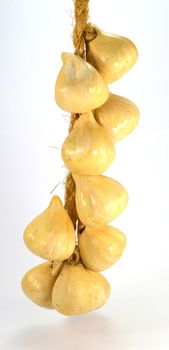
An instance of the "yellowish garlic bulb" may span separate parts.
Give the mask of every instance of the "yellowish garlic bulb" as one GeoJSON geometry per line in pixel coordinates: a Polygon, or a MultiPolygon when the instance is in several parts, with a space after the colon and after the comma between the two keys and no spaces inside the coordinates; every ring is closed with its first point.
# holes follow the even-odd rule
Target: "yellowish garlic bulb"
{"type": "Polygon", "coordinates": [[[131,101],[123,97],[110,93],[109,99],[102,106],[95,110],[95,117],[99,124],[109,133],[110,133],[114,142],[121,140],[133,131],[137,125],[139,121],[139,110],[137,106],[131,101]]]}
{"type": "Polygon", "coordinates": [[[112,141],[107,133],[96,121],[91,111],[90,113],[82,114],[75,124],[73,129],[66,139],[62,147],[62,157],[66,166],[70,171],[80,175],[95,175],[103,173],[109,166],[113,160],[115,155],[115,152],[112,141]]]}
{"type": "Polygon", "coordinates": [[[35,254],[45,259],[50,260],[65,260],[71,256],[75,248],[75,234],[73,225],[70,218],[68,214],[64,208],[61,201],[58,196],[54,196],[51,201],[47,209],[34,219],[27,227],[24,233],[24,241],[27,247],[35,254]]]}
{"type": "Polygon", "coordinates": [[[122,76],[133,66],[137,59],[138,55],[137,48],[128,38],[104,32],[94,25],[92,23],[92,26],[97,34],[95,38],[91,41],[87,41],[87,61],[91,63],[103,77],[106,83],[111,83],[117,80],[122,76]]]}
{"type": "Polygon", "coordinates": [[[100,308],[106,301],[109,296],[110,292],[110,286],[108,282],[101,274],[91,271],[87,269],[80,263],[73,265],[66,263],[65,264],[55,283],[52,294],[53,306],[57,311],[65,315],[78,315],[100,308]]]}
{"type": "Polygon", "coordinates": [[[54,284],[59,273],[61,269],[62,263],[57,264],[57,270],[55,267],[55,274],[53,275],[51,267],[51,263],[47,262],[45,262],[33,268],[27,272],[22,281],[22,288],[25,295],[35,303],[42,307],[53,309],[52,300],[52,292],[54,284]]]}
{"type": "Polygon", "coordinates": [[[108,177],[102,175],[92,176],[80,176],[73,174],[74,179],[76,184],[76,204],[78,215],[81,221],[84,225],[93,227],[107,224],[117,217],[125,208],[128,202],[128,194],[125,188],[121,184],[114,180],[108,177]]]}
{"type": "Polygon", "coordinates": [[[95,68],[81,58],[76,55],[68,53],[63,53],[62,56],[63,66],[60,72],[56,81],[55,90],[55,96],[57,104],[64,110],[69,112],[80,113],[85,113],[100,106],[107,100],[109,95],[108,88],[100,74],[96,70],[95,68]]]}
{"type": "Polygon", "coordinates": [[[101,271],[105,270],[113,265],[121,256],[124,250],[126,244],[126,240],[124,234],[116,228],[108,226],[103,226],[101,227],[86,227],[82,234],[79,235],[79,244],[80,254],[83,264],[89,269],[93,271],[101,271]]]}

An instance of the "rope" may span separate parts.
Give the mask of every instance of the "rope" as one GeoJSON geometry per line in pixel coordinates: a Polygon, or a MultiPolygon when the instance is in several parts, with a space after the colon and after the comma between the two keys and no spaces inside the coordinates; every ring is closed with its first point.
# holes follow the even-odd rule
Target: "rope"
{"type": "MultiPolygon", "coordinates": [[[[75,12],[75,24],[73,32],[73,42],[75,50],[75,54],[81,57],[86,60],[86,44],[85,40],[93,40],[97,33],[92,32],[91,28],[89,24],[87,24],[88,20],[89,12],[89,0],[74,0],[75,12]]],[[[65,207],[76,229],[77,220],[79,227],[80,221],[77,214],[75,200],[75,183],[70,172],[66,178],[65,191],[65,207]]],[[[72,113],[70,117],[69,134],[71,131],[76,121],[80,115],[72,113]]]]}
{"type": "Polygon", "coordinates": [[[89,11],[89,5],[88,7],[89,1],[90,0],[74,0],[75,6],[75,25],[73,33],[73,41],[75,49],[75,54],[76,54],[81,57],[84,58],[85,52],[85,43],[84,32],[87,24],[89,11]]]}

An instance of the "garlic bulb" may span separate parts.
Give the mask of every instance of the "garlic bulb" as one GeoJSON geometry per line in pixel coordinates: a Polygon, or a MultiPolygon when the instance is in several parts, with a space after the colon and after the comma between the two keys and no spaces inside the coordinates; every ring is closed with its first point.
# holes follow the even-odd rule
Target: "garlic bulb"
{"type": "Polygon", "coordinates": [[[69,112],[80,113],[84,113],[96,108],[103,104],[107,100],[109,95],[108,88],[100,74],[96,70],[95,68],[81,58],[76,55],[68,53],[63,53],[62,56],[63,66],[60,72],[56,81],[55,92],[55,96],[57,104],[64,110],[69,112]]]}
{"type": "Polygon", "coordinates": [[[61,201],[58,196],[54,196],[51,201],[48,208],[42,213],[33,220],[27,227],[24,233],[24,240],[27,247],[35,254],[45,259],[50,260],[64,260],[71,256],[75,248],[75,237],[74,228],[70,218],[63,206],[61,201]]]}
{"type": "Polygon", "coordinates": [[[51,263],[47,262],[45,262],[33,268],[27,272],[22,281],[22,287],[23,291],[27,297],[40,306],[51,309],[53,309],[52,300],[52,292],[54,284],[59,273],[62,265],[62,263],[58,264],[57,268],[57,272],[55,268],[55,275],[52,274],[51,263]]]}
{"type": "Polygon", "coordinates": [[[79,315],[96,309],[102,306],[106,301],[109,296],[110,292],[110,286],[107,280],[99,273],[93,272],[87,269],[80,263],[76,265],[71,265],[66,262],[63,268],[55,283],[52,294],[53,306],[56,310],[65,315],[79,315]]]}
{"type": "Polygon", "coordinates": [[[106,131],[98,124],[93,116],[92,112],[88,112],[90,113],[82,114],[75,124],[73,129],[68,136],[65,141],[62,147],[62,157],[66,166],[72,172],[82,175],[95,175],[103,173],[109,166],[113,160],[115,155],[115,152],[112,141],[106,131]]]}
{"type": "Polygon", "coordinates": [[[110,93],[109,98],[102,106],[95,110],[95,117],[98,122],[107,132],[111,133],[114,142],[121,140],[134,130],[138,123],[139,119],[139,110],[137,106],[131,101],[123,97],[110,93]]]}
{"type": "Polygon", "coordinates": [[[133,66],[137,59],[138,55],[137,48],[128,38],[120,36],[107,33],[104,32],[94,25],[92,23],[92,26],[96,32],[96,37],[91,41],[87,41],[87,61],[91,63],[103,77],[106,83],[111,83],[117,80],[122,76],[133,66]]]}
{"type": "Polygon", "coordinates": [[[110,222],[114,219],[123,211],[126,206],[128,202],[128,194],[125,188],[121,184],[114,180],[108,177],[102,175],[94,176],[80,176],[73,174],[74,179],[76,184],[76,204],[78,215],[82,223],[87,226],[97,226],[104,225],[110,222]]]}
{"type": "Polygon", "coordinates": [[[79,246],[80,254],[83,264],[89,269],[93,271],[101,271],[105,270],[113,265],[121,256],[124,250],[126,244],[126,240],[124,234],[116,228],[108,226],[103,226],[101,227],[86,227],[82,234],[79,235],[79,246]]]}

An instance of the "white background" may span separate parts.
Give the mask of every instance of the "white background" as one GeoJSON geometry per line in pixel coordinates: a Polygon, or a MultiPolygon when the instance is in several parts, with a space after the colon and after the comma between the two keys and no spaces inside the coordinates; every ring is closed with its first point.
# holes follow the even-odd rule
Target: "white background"
{"type": "MultiPolygon", "coordinates": [[[[118,0],[90,1],[90,17],[93,22],[105,31],[125,35],[135,42],[139,51],[139,59],[134,68],[119,81],[111,85],[111,91],[129,98],[140,107],[141,117],[138,129],[130,136],[116,145],[117,154],[116,159],[107,174],[120,182],[127,188],[130,195],[130,202],[125,212],[113,224],[125,232],[128,242],[124,256],[115,266],[104,273],[112,285],[112,294],[106,306],[98,311],[79,317],[65,317],[55,312],[39,308],[26,299],[20,288],[20,281],[23,275],[28,269],[42,261],[30,253],[23,244],[22,233],[27,223],[47,206],[51,196],[50,192],[55,185],[64,180],[65,174],[59,150],[48,146],[55,146],[60,148],[67,133],[69,116],[57,107],[54,100],[54,86],[56,77],[61,66],[60,54],[64,51],[73,51],[71,39],[73,16],[73,0],[0,0],[0,189],[1,273],[0,302],[1,332],[0,343],[2,350],[21,349],[79,349],[115,350],[132,349],[136,350],[169,349],[169,155],[169,103],[168,99],[169,87],[169,31],[168,20],[169,6],[167,0],[118,0]]],[[[54,191],[63,198],[63,183],[54,191]]]]}

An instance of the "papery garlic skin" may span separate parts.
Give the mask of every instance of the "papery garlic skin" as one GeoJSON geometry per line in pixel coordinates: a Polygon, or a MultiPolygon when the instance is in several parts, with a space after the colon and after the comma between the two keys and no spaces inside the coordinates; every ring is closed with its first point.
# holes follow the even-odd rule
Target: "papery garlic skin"
{"type": "Polygon", "coordinates": [[[114,148],[113,143],[109,135],[96,121],[91,111],[90,113],[82,114],[75,124],[73,129],[68,136],[64,142],[62,148],[62,157],[65,164],[68,169],[72,172],[81,175],[96,175],[101,174],[109,167],[113,160],[115,156],[115,152],[114,148]]]}
{"type": "Polygon", "coordinates": [[[138,124],[140,115],[138,107],[131,101],[121,96],[110,93],[109,98],[102,106],[95,110],[95,117],[99,124],[112,136],[112,141],[116,142],[122,139],[127,136],[135,129],[138,124]]]}
{"type": "Polygon", "coordinates": [[[105,303],[108,298],[110,294],[110,286],[108,282],[101,274],[91,271],[87,269],[80,263],[73,265],[66,263],[65,264],[55,283],[52,294],[53,306],[57,311],[65,315],[79,315],[99,308],[105,303]]]}
{"type": "Polygon", "coordinates": [[[97,70],[102,76],[106,83],[111,83],[117,80],[123,76],[135,63],[138,56],[138,52],[136,47],[132,41],[125,37],[107,33],[103,31],[93,24],[91,25],[97,33],[96,37],[92,40],[87,42],[86,46],[87,52],[87,61],[91,63],[97,70]]]}
{"type": "MultiPolygon", "coordinates": [[[[42,307],[50,309],[53,309],[52,298],[52,293],[53,287],[57,277],[57,271],[55,271],[55,275],[52,274],[51,263],[49,262],[45,262],[33,268],[26,273],[22,280],[22,289],[25,295],[30,299],[36,304],[42,307]]],[[[58,263],[58,273],[61,266],[61,262],[59,265],[58,263]]]]}
{"type": "Polygon", "coordinates": [[[108,87],[101,76],[96,70],[95,68],[81,58],[76,55],[68,53],[63,53],[62,56],[63,66],[57,78],[55,88],[55,98],[58,105],[64,110],[69,112],[78,113],[85,113],[98,107],[104,103],[108,99],[109,95],[108,87]]]}
{"type": "Polygon", "coordinates": [[[121,184],[114,180],[106,176],[101,175],[93,176],[80,176],[73,174],[74,179],[76,184],[76,206],[79,218],[84,225],[93,227],[96,226],[105,225],[110,222],[114,219],[124,210],[127,205],[128,201],[128,195],[127,191],[121,184]]]}
{"type": "Polygon", "coordinates": [[[108,226],[103,226],[101,227],[86,227],[82,234],[79,235],[79,246],[80,254],[83,264],[89,269],[93,271],[102,271],[107,269],[117,262],[122,255],[126,244],[126,240],[124,235],[121,231],[116,228],[108,226]]]}
{"type": "Polygon", "coordinates": [[[75,248],[76,243],[75,236],[74,228],[71,220],[68,214],[64,208],[61,201],[58,196],[53,196],[48,208],[33,220],[27,227],[24,233],[24,241],[26,245],[30,251],[39,256],[47,260],[65,260],[71,256],[75,248]]]}

